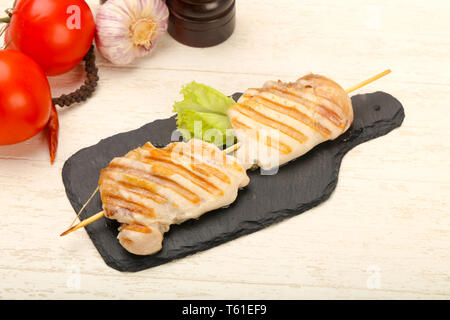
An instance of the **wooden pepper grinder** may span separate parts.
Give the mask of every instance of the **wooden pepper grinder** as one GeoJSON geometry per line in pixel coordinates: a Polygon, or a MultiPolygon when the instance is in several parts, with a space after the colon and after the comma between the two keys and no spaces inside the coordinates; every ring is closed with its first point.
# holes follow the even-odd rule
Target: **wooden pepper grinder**
{"type": "Polygon", "coordinates": [[[168,31],[174,39],[186,45],[194,47],[210,47],[221,43],[229,38],[233,32],[235,27],[235,0],[165,0],[170,12],[168,31]]]}

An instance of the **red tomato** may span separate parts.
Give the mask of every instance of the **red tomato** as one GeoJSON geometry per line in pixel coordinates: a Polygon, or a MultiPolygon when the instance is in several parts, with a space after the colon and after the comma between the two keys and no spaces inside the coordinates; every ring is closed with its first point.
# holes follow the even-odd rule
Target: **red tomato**
{"type": "Polygon", "coordinates": [[[10,43],[9,48],[21,51],[29,56],[39,64],[47,75],[57,75],[65,73],[74,68],[83,58],[87,53],[93,41],[95,30],[95,23],[91,10],[84,0],[19,0],[16,4],[10,23],[5,35],[5,43],[10,43]]]}
{"type": "Polygon", "coordinates": [[[30,138],[42,130],[46,125],[49,119],[52,103],[50,88],[46,75],[37,63],[27,56],[20,52],[11,50],[0,50],[0,145],[12,144],[20,142],[30,138]]]}

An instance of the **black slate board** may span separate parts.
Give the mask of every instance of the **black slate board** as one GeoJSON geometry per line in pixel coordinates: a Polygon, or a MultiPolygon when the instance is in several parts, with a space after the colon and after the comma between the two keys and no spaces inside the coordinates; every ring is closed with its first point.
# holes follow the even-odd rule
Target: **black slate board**
{"type": "MultiPolygon", "coordinates": [[[[204,250],[211,248],[236,238],[259,230],[282,220],[299,214],[325,201],[336,187],[341,160],[348,151],[359,144],[383,135],[400,126],[404,118],[404,111],[400,102],[390,95],[382,92],[371,93],[352,97],[355,116],[354,123],[348,131],[336,140],[323,143],[304,156],[281,167],[275,176],[261,175],[259,170],[249,171],[251,181],[248,187],[240,191],[237,199],[230,207],[207,213],[198,220],[190,220],[180,225],[172,226],[170,231],[165,235],[162,251],[150,256],[139,256],[128,253],[116,240],[118,223],[107,219],[102,219],[85,227],[88,233],[106,263],[113,268],[122,271],[135,272],[162,264],[204,250]]],[[[92,191],[96,189],[100,170],[108,165],[112,158],[126,154],[130,150],[136,148],[150,141],[157,146],[163,146],[171,142],[171,135],[176,126],[175,117],[150,123],[136,130],[116,135],[103,140],[96,145],[81,150],[68,159],[63,168],[62,175],[67,195],[76,213],[89,197],[92,191]]],[[[80,217],[84,219],[102,210],[100,197],[98,193],[80,217]]],[[[240,93],[232,96],[237,99],[240,93]]]]}

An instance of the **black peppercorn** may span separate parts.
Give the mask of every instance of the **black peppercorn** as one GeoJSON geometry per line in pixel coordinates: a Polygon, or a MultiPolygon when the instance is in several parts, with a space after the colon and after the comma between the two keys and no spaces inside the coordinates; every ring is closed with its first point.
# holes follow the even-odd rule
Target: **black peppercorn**
{"type": "Polygon", "coordinates": [[[95,63],[95,58],[94,45],[90,49],[84,58],[85,64],[85,70],[87,75],[87,79],[81,87],[73,92],[69,94],[63,94],[59,97],[53,99],[54,104],[62,107],[69,106],[75,102],[80,103],[78,102],[86,101],[93,93],[97,85],[97,81],[99,80],[98,73],[98,69],[95,63]]]}

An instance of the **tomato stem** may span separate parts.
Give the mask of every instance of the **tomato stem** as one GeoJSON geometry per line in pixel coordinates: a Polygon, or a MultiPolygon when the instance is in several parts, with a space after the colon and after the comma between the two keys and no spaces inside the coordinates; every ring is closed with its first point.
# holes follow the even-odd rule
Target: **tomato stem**
{"type": "Polygon", "coordinates": [[[2,17],[4,18],[0,18],[0,23],[10,23],[11,18],[9,17],[2,17]]]}

